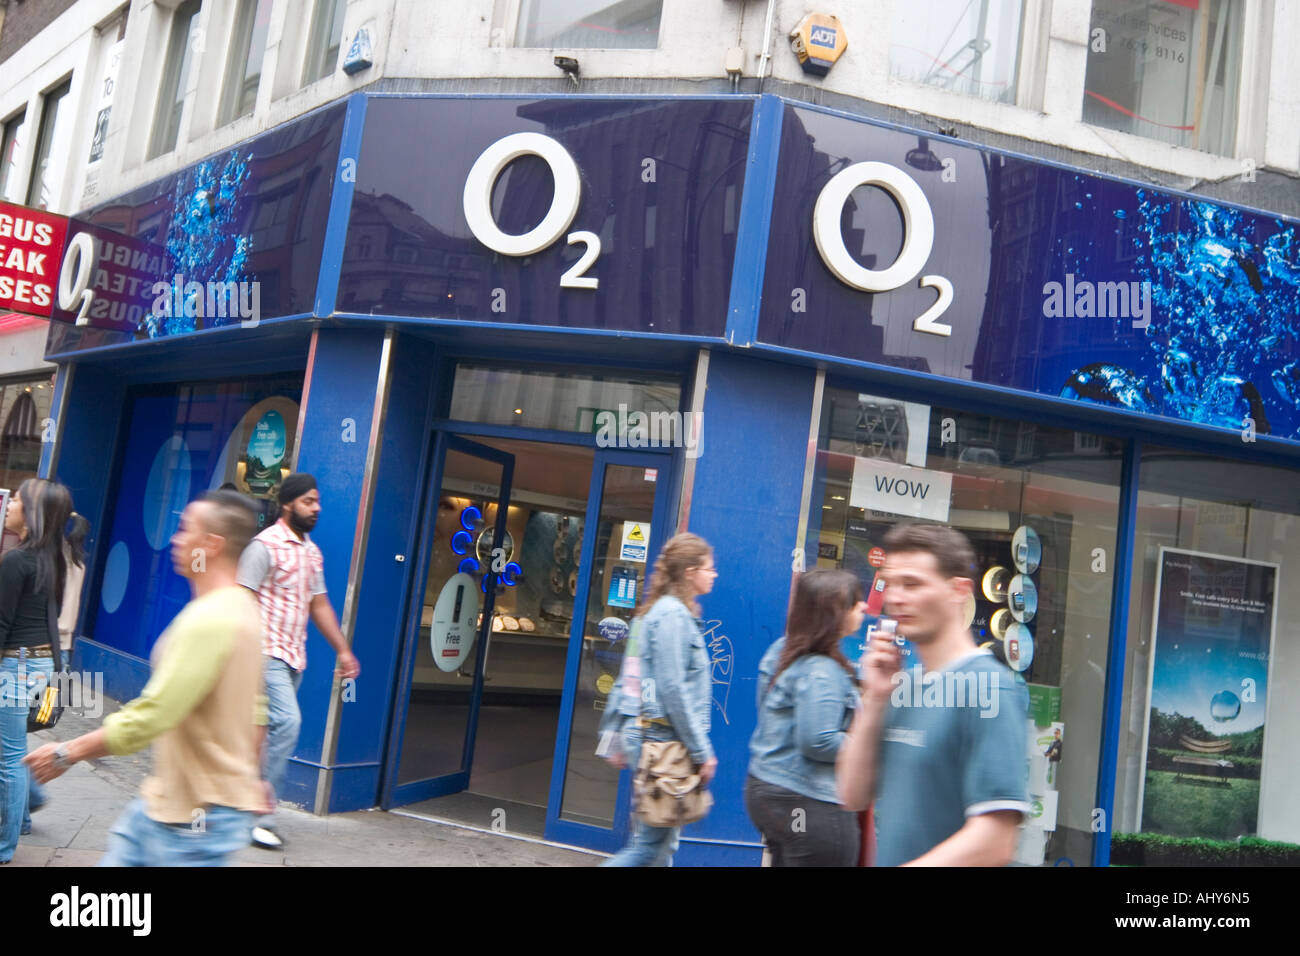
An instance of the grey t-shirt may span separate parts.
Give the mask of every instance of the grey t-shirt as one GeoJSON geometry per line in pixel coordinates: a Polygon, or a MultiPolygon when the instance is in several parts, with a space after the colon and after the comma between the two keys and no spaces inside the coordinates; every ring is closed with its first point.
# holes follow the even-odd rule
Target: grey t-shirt
{"type": "MultiPolygon", "coordinates": [[[[272,564],[270,554],[264,543],[254,538],[241,554],[237,569],[236,583],[254,591],[259,591],[271,569],[272,564]]],[[[315,573],[311,583],[310,592],[313,597],[327,592],[322,573],[315,573]]]]}
{"type": "Polygon", "coordinates": [[[906,669],[887,706],[878,763],[875,811],[877,832],[877,866],[896,866],[919,857],[959,831],[969,816],[1000,810],[1027,812],[1027,690],[1016,682],[1013,673],[986,651],[980,651],[924,676],[918,670],[906,669]]]}

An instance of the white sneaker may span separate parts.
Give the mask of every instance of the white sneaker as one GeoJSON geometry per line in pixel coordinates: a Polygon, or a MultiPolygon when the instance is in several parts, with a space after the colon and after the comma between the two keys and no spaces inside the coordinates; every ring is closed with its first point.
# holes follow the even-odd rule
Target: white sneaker
{"type": "Polygon", "coordinates": [[[268,827],[256,826],[252,830],[252,845],[267,849],[279,849],[283,847],[283,841],[274,830],[268,827]]]}

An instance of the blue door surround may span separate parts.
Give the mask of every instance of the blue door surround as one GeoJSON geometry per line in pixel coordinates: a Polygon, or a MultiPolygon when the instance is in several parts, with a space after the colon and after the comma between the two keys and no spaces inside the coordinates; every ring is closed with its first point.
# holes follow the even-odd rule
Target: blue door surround
{"type": "Polygon", "coordinates": [[[462,763],[459,771],[399,784],[400,761],[417,645],[420,640],[421,604],[414,603],[423,596],[422,582],[427,580],[429,560],[436,543],[433,527],[436,517],[447,451],[451,451],[495,462],[502,466],[502,478],[497,500],[498,508],[493,547],[497,547],[504,534],[514,467],[514,456],[440,430],[433,448],[429,483],[423,494],[423,531],[416,561],[410,562],[408,593],[413,600],[406,610],[406,619],[397,648],[400,676],[394,687],[392,719],[389,725],[380,803],[386,808],[460,791],[466,788],[471,774],[478,717],[483,691],[485,649],[492,620],[492,606],[496,592],[491,583],[496,579],[490,568],[484,570],[486,581],[481,621],[474,651],[474,674],[467,703],[468,713],[462,751],[462,763]]]}

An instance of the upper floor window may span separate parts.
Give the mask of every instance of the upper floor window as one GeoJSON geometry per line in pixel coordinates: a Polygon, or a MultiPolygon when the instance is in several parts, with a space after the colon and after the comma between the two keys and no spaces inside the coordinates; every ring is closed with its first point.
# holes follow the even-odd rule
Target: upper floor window
{"type": "Polygon", "coordinates": [[[273,4],[272,0],[240,0],[234,23],[225,78],[219,123],[223,125],[252,112],[256,101],[273,4]]]}
{"type": "Polygon", "coordinates": [[[307,56],[304,67],[303,86],[323,78],[331,73],[337,64],[341,42],[346,0],[315,0],[307,56]]]}
{"type": "Polygon", "coordinates": [[[178,137],[182,112],[195,45],[191,41],[191,30],[195,26],[201,6],[200,0],[188,0],[176,8],[172,18],[172,25],[155,114],[153,133],[147,158],[151,159],[175,149],[178,137]]]}
{"type": "Polygon", "coordinates": [[[631,48],[654,49],[658,44],[658,34],[663,5],[662,0],[522,0],[519,17],[516,44],[522,47],[567,48],[631,48]]]}
{"type": "Polygon", "coordinates": [[[22,146],[25,123],[25,111],[21,111],[4,122],[0,135],[0,199],[17,202],[20,196],[16,173],[18,156],[22,146]]]}
{"type": "Polygon", "coordinates": [[[1239,0],[1093,0],[1083,110],[1084,122],[1195,149],[1226,155],[1234,151],[1241,59],[1243,3],[1239,0]]]}
{"type": "Polygon", "coordinates": [[[26,202],[30,206],[41,209],[47,209],[58,202],[57,192],[65,170],[69,145],[66,141],[73,117],[65,110],[60,110],[61,103],[70,91],[70,78],[45,94],[26,202]]]}
{"type": "Polygon", "coordinates": [[[1015,103],[1019,67],[1022,21],[1022,0],[976,0],[962,5],[951,0],[899,0],[895,3],[890,52],[890,72],[896,77],[994,101],[1015,103]]]}

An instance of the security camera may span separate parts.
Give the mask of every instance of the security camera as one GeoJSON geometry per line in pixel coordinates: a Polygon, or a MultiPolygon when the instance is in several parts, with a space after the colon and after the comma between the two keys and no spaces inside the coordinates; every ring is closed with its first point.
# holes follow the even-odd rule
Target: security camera
{"type": "Polygon", "coordinates": [[[578,78],[580,69],[578,59],[566,56],[555,56],[552,61],[561,71],[565,73],[576,87],[578,84],[578,78]]]}

